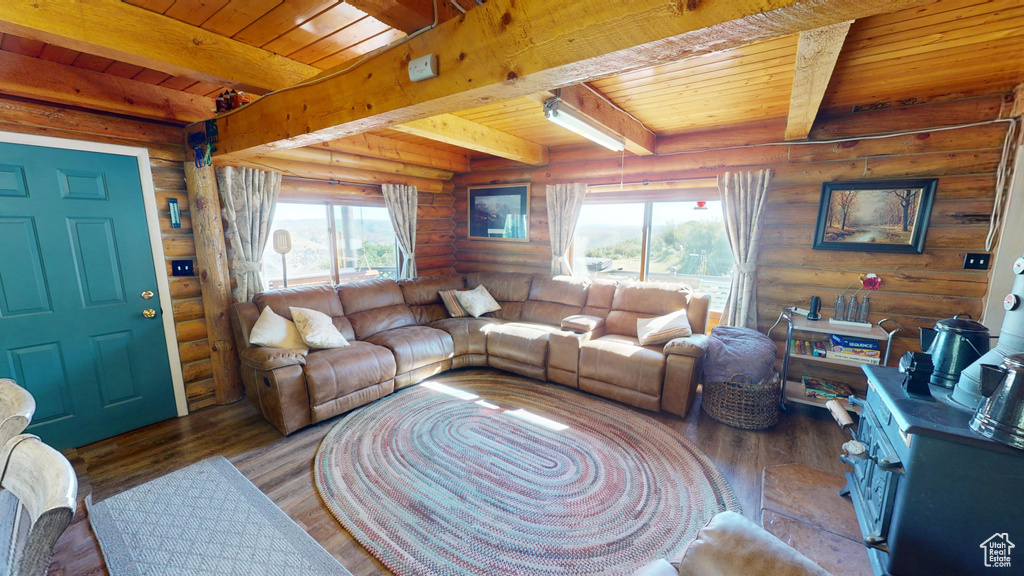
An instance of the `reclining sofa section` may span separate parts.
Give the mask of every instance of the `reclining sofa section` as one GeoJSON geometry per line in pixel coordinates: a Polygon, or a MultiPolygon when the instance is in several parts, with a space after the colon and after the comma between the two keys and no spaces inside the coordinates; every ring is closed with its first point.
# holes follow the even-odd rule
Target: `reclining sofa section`
{"type": "Polygon", "coordinates": [[[331,418],[449,369],[471,366],[487,366],[582,390],[641,408],[685,416],[692,404],[708,340],[704,335],[709,313],[709,297],[680,284],[619,283],[539,274],[491,272],[416,278],[405,280],[371,280],[332,287],[318,286],[272,290],[255,295],[253,301],[234,305],[231,316],[246,393],[265,418],[286,435],[316,422],[331,418]],[[290,307],[308,308],[327,314],[351,346],[311,351],[306,357],[288,350],[250,345],[249,335],[262,310],[268,306],[277,314],[291,320],[290,307]],[[642,346],[637,337],[636,319],[655,317],[686,308],[693,334],[656,346],[642,346]],[[451,317],[440,299],[439,291],[472,289],[483,284],[502,308],[479,318],[451,317]]]}

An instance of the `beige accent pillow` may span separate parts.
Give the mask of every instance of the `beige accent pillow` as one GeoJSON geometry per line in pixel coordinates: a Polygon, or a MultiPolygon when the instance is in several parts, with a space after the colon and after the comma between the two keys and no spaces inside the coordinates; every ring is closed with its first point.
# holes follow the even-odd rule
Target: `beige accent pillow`
{"type": "Polygon", "coordinates": [[[640,344],[645,346],[663,344],[674,338],[691,335],[692,331],[687,316],[687,311],[683,309],[660,317],[637,319],[637,333],[640,344]]]}
{"type": "Polygon", "coordinates": [[[501,307],[497,302],[482,284],[474,289],[456,292],[456,296],[459,302],[466,311],[474,317],[479,317],[484,314],[489,312],[493,312],[501,309],[501,307]]]}
{"type": "Polygon", "coordinates": [[[349,343],[334,325],[331,317],[319,311],[297,307],[289,307],[290,311],[297,329],[304,343],[311,348],[325,349],[349,346],[349,343]]]}
{"type": "Polygon", "coordinates": [[[450,317],[465,317],[469,315],[467,311],[461,305],[456,295],[456,294],[462,290],[448,290],[444,291],[439,291],[439,296],[441,299],[448,312],[450,317]]]}
{"type": "Polygon", "coordinates": [[[828,572],[774,536],[741,515],[727,510],[718,514],[703,528],[697,533],[697,537],[689,545],[679,563],[678,572],[679,576],[720,576],[740,574],[769,574],[775,576],[829,576],[828,572]]]}
{"type": "Polygon", "coordinates": [[[266,306],[250,332],[250,344],[290,350],[305,356],[309,350],[303,341],[298,330],[293,322],[278,315],[268,306],[266,306]]]}

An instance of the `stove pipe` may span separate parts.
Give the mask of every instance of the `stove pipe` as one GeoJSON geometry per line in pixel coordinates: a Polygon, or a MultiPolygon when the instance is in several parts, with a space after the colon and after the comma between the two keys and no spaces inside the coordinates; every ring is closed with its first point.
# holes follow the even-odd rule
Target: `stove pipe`
{"type": "Polygon", "coordinates": [[[1013,268],[1015,278],[1011,293],[1004,300],[1004,306],[1006,310],[997,345],[961,372],[960,379],[948,398],[951,405],[965,411],[974,412],[983,399],[980,390],[981,364],[999,365],[1009,355],[1024,352],[1024,257],[1016,259],[1013,268]]]}

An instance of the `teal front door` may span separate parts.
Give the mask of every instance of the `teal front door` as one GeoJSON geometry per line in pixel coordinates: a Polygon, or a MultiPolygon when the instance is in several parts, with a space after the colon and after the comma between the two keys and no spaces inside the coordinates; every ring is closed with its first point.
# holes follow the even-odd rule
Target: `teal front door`
{"type": "Polygon", "coordinates": [[[57,449],[76,447],[174,416],[176,412],[137,158],[0,142],[0,377],[11,377],[33,394],[38,407],[28,431],[57,449]]]}

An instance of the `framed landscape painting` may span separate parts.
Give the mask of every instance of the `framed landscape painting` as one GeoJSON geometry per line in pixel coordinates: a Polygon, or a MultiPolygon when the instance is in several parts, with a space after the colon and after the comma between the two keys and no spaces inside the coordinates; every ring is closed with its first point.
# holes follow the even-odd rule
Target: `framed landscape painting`
{"type": "Polygon", "coordinates": [[[506,185],[472,187],[468,188],[468,215],[469,229],[468,234],[470,239],[492,239],[529,242],[529,206],[530,184],[506,185]]]}
{"type": "Polygon", "coordinates": [[[842,182],[827,182],[823,184],[817,220],[813,249],[874,252],[923,253],[925,236],[936,191],[937,179],[915,179],[909,180],[842,182]]]}

